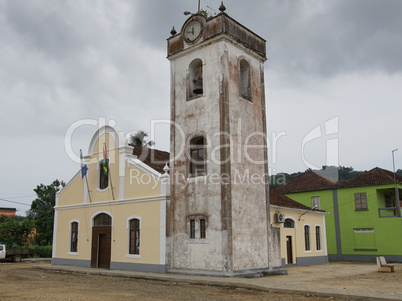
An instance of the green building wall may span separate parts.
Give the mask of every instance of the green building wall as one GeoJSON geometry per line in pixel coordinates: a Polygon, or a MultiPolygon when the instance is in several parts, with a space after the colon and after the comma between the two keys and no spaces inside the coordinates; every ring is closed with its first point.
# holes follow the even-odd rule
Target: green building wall
{"type": "Polygon", "coordinates": [[[340,225],[342,248],[342,255],[347,258],[355,257],[363,261],[372,260],[377,256],[382,255],[386,256],[393,261],[401,261],[402,257],[402,235],[400,235],[402,228],[402,219],[399,217],[379,217],[379,213],[378,208],[385,208],[384,191],[393,191],[394,185],[382,185],[380,186],[373,186],[346,188],[338,189],[338,194],[340,225]],[[367,210],[355,210],[354,194],[366,192],[367,202],[367,210]]]}
{"type": "MultiPolygon", "coordinates": [[[[293,193],[286,193],[285,195],[307,206],[312,206],[312,197],[319,196],[321,209],[327,211],[326,220],[326,229],[328,253],[329,260],[362,261],[369,261],[373,262],[377,256],[385,256],[388,262],[402,262],[402,217],[380,217],[378,208],[385,208],[384,192],[394,193],[395,186],[393,184],[385,185],[344,188],[330,190],[324,190],[293,193]],[[367,201],[367,210],[356,210],[355,205],[354,194],[366,192],[367,201]]],[[[382,210],[382,215],[392,215],[394,210],[382,210]]],[[[402,185],[398,185],[401,190],[402,185]]]]}

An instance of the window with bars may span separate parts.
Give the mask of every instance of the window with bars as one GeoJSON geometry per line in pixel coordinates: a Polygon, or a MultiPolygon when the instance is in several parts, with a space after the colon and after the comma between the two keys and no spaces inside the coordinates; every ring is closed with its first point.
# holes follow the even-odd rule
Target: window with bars
{"type": "Polygon", "coordinates": [[[194,137],[190,142],[190,162],[189,173],[194,176],[204,174],[205,172],[205,141],[204,137],[194,137]]]}
{"type": "Polygon", "coordinates": [[[190,238],[193,239],[195,238],[195,221],[196,220],[192,219],[190,221],[190,238]]]}
{"type": "Polygon", "coordinates": [[[201,214],[195,214],[187,217],[187,221],[189,229],[189,238],[194,240],[197,241],[201,239],[206,239],[207,235],[207,218],[205,215],[201,214]]]}
{"type": "Polygon", "coordinates": [[[129,254],[134,254],[138,255],[140,250],[140,220],[138,219],[134,219],[130,220],[130,236],[129,247],[129,254]]]}
{"type": "Polygon", "coordinates": [[[368,209],[367,202],[367,197],[365,192],[363,193],[356,193],[354,194],[355,202],[355,210],[366,210],[368,209]]]}
{"type": "Polygon", "coordinates": [[[71,233],[70,248],[70,252],[77,252],[78,248],[78,224],[77,222],[73,222],[72,224],[71,222],[71,233]]]}
{"type": "Polygon", "coordinates": [[[206,237],[206,220],[204,219],[200,219],[200,237],[201,239],[205,239],[206,237]]]}
{"type": "Polygon", "coordinates": [[[305,249],[306,251],[310,251],[311,250],[310,243],[310,226],[306,225],[304,227],[305,244],[305,249]]]}
{"type": "Polygon", "coordinates": [[[316,226],[315,228],[316,242],[316,250],[322,250],[321,247],[321,228],[320,226],[316,226]]]}

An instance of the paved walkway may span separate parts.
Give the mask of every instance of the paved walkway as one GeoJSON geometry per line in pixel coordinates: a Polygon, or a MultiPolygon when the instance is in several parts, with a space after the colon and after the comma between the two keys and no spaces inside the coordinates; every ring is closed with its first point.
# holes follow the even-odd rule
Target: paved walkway
{"type": "Polygon", "coordinates": [[[356,300],[402,300],[402,264],[395,264],[396,273],[378,273],[376,264],[368,263],[331,263],[327,265],[323,265],[294,267],[287,267],[289,275],[269,276],[257,278],[241,278],[219,277],[199,276],[175,274],[160,274],[129,271],[96,269],[71,266],[53,265],[48,264],[34,267],[49,270],[55,270],[81,273],[154,280],[161,281],[207,285],[241,288],[283,293],[309,294],[313,296],[350,298],[356,300]]]}

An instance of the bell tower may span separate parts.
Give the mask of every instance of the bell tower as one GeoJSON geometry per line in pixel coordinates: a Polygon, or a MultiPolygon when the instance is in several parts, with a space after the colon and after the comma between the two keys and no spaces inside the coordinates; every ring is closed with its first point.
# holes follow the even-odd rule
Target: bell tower
{"type": "Polygon", "coordinates": [[[167,206],[167,265],[170,272],[192,272],[223,275],[243,275],[282,272],[279,229],[273,228],[270,222],[269,191],[264,83],[264,63],[266,59],[266,41],[227,15],[222,3],[219,15],[207,18],[200,14],[193,14],[186,20],[179,34],[172,30],[167,49],[171,70],[171,198],[167,206]]]}

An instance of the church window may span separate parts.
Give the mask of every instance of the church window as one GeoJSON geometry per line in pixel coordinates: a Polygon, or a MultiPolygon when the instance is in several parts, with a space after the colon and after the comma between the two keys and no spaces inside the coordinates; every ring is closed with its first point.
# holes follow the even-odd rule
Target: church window
{"type": "Polygon", "coordinates": [[[306,251],[310,251],[311,247],[310,249],[310,227],[309,225],[305,225],[304,228],[305,244],[305,249],[306,251]]]}
{"type": "Polygon", "coordinates": [[[201,60],[200,59],[196,59],[190,64],[188,72],[188,99],[190,99],[201,96],[204,94],[203,76],[203,65],[201,60]]]}
{"type": "Polygon", "coordinates": [[[243,59],[241,60],[240,61],[240,73],[239,80],[240,96],[250,101],[252,100],[251,90],[251,71],[249,63],[244,59],[243,59]]]}
{"type": "Polygon", "coordinates": [[[129,254],[139,254],[140,242],[140,220],[138,219],[133,219],[131,220],[130,221],[130,233],[129,250],[129,254]]]}
{"type": "Polygon", "coordinates": [[[204,174],[205,172],[205,141],[204,137],[194,137],[190,142],[190,164],[189,169],[190,175],[194,176],[204,174]]]}
{"type": "Polygon", "coordinates": [[[106,165],[104,164],[104,160],[103,160],[99,162],[99,188],[102,189],[106,189],[108,186],[109,166],[109,161],[108,159],[106,165]]]}
{"type": "Polygon", "coordinates": [[[78,248],[78,223],[76,222],[72,222],[71,225],[71,233],[70,248],[70,252],[77,252],[78,248]]]}
{"type": "Polygon", "coordinates": [[[320,226],[316,226],[315,228],[316,234],[316,250],[321,250],[321,230],[320,226]]]}

